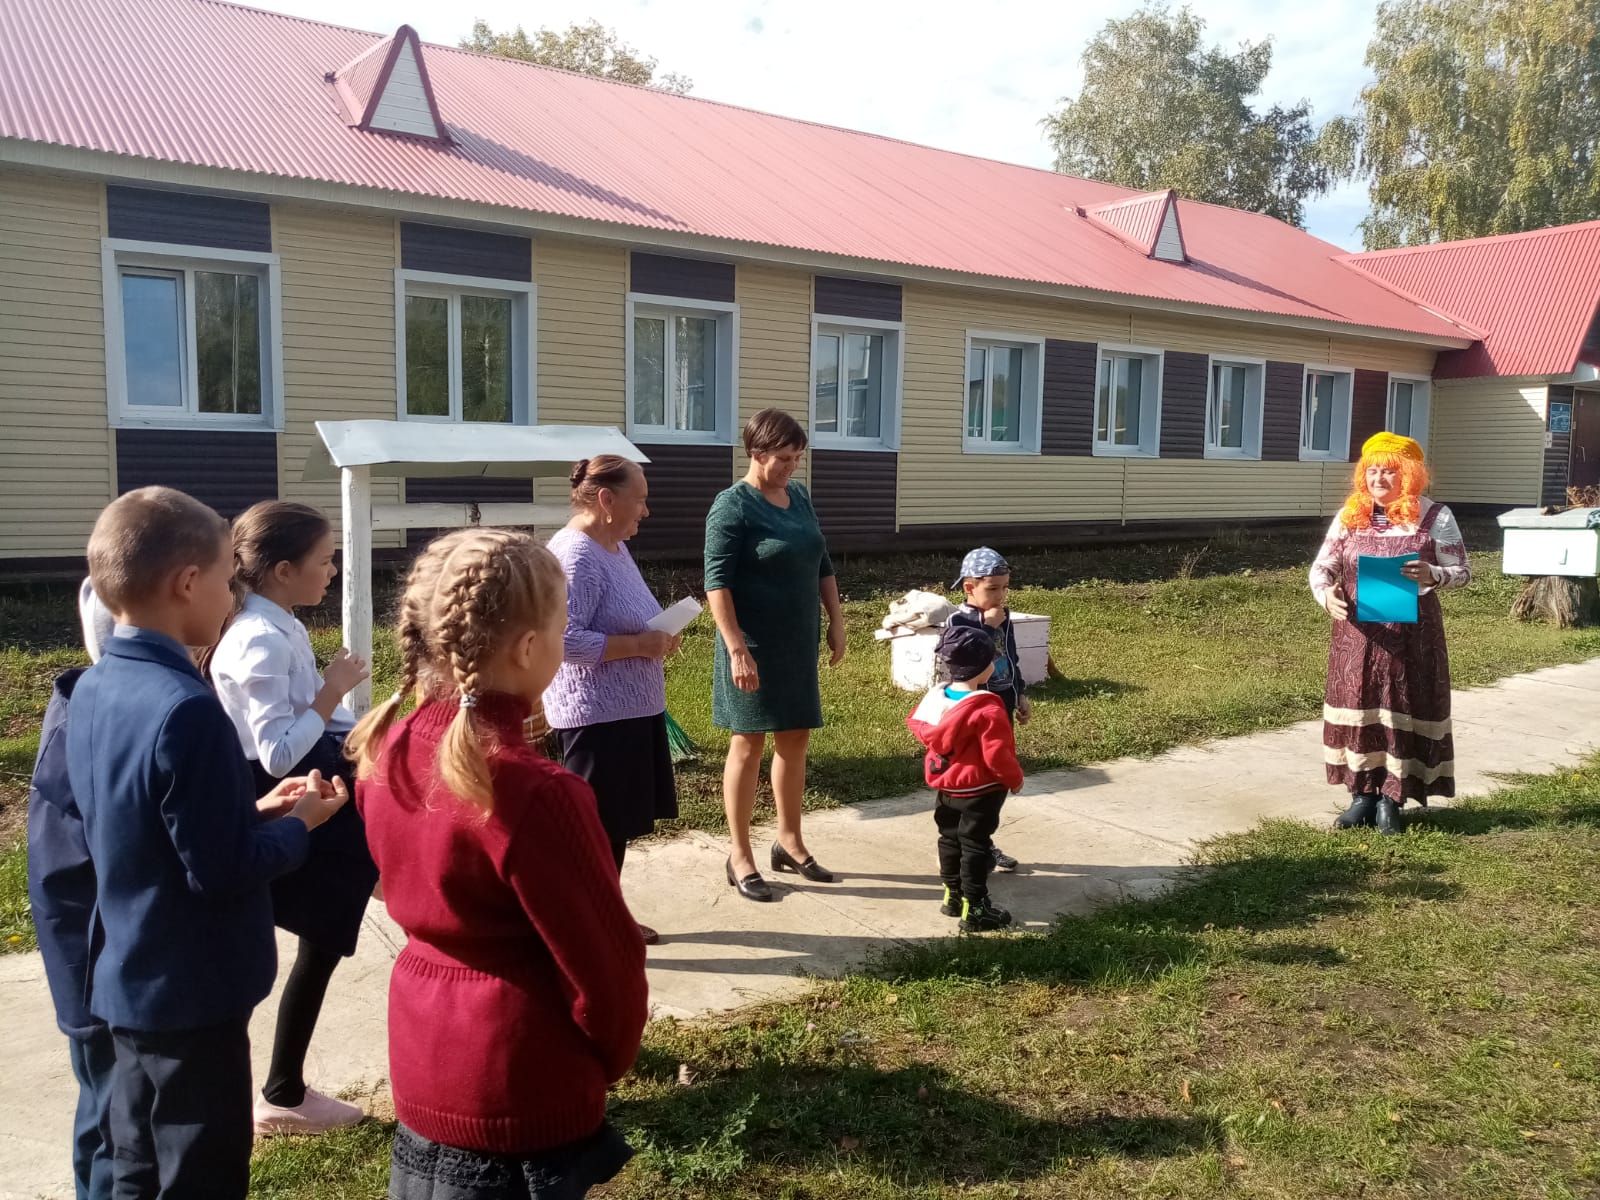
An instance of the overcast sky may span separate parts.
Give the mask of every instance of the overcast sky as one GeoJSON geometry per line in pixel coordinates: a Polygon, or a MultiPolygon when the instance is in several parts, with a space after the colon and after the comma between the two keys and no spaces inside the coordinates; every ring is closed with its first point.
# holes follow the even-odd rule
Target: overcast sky
{"type": "MultiPolygon", "coordinates": [[[[537,5],[491,0],[252,0],[256,6],[383,33],[409,22],[425,41],[455,44],[480,16],[496,29],[557,27],[596,18],[661,66],[692,78],[696,96],[1017,163],[1048,167],[1053,159],[1038,121],[1079,88],[1083,46],[1106,20],[1133,11],[1137,0],[1083,6],[1055,0],[994,0],[987,6],[943,0],[699,0],[545,0],[537,5]]],[[[1192,0],[1211,41],[1232,48],[1242,41],[1273,37],[1276,52],[1263,97],[1266,103],[1310,100],[1317,122],[1350,111],[1367,76],[1363,62],[1377,0],[1192,0]]],[[[1365,212],[1365,188],[1355,184],[1308,205],[1309,231],[1351,249],[1360,249],[1357,223],[1365,212]]]]}

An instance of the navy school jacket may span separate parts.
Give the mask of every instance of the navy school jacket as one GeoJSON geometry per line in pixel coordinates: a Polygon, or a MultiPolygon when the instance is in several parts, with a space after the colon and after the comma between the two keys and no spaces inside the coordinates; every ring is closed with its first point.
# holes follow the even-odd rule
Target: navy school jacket
{"type": "Polygon", "coordinates": [[[82,820],[68,778],[65,728],[71,696],[83,669],[65,671],[55,681],[43,721],[40,744],[29,791],[27,849],[28,885],[34,923],[59,1028],[70,1037],[86,1037],[102,1025],[90,1014],[87,1004],[88,941],[96,890],[94,868],[90,860],[82,820]]]}
{"type": "Polygon", "coordinates": [[[104,643],[101,660],[76,682],[66,734],[69,783],[80,810],[98,888],[90,935],[90,1012],[112,1027],[151,1032],[196,1029],[244,1018],[269,992],[277,969],[269,881],[305,860],[309,832],[299,819],[258,820],[254,780],[230,720],[180,645],[163,635],[139,630],[104,643]]]}

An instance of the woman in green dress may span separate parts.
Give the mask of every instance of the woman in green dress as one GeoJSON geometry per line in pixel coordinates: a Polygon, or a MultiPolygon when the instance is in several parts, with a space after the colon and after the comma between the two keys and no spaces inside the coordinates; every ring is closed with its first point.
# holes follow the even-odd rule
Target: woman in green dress
{"type": "Polygon", "coordinates": [[[772,783],[778,818],[777,838],[769,852],[773,871],[791,870],[816,883],[834,880],[807,850],[800,830],[809,733],[823,724],[818,680],[819,606],[827,610],[830,665],[841,663],[846,653],[845,627],[833,568],[806,488],[790,479],[808,444],[804,430],[791,416],[773,408],[751,416],[742,435],[751,466],[742,480],[718,495],[707,516],[704,587],[717,628],[713,680],[713,720],[731,734],[723,779],[724,803],[732,841],[726,879],[746,899],[768,901],[774,898],[756,863],[749,836],[758,774],[768,733],[773,739],[772,783]]]}

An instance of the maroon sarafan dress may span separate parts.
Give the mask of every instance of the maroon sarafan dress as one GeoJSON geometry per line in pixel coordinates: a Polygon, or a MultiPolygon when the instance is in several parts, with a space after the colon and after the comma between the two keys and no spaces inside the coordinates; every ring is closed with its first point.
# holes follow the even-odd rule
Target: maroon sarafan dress
{"type": "Polygon", "coordinates": [[[1417,526],[1385,526],[1380,518],[1370,529],[1345,529],[1336,518],[1310,575],[1319,602],[1336,582],[1348,600],[1352,619],[1334,621],[1327,676],[1324,712],[1324,757],[1327,783],[1345,786],[1352,794],[1381,794],[1402,805],[1409,799],[1425,805],[1429,797],[1455,795],[1449,663],[1438,591],[1470,582],[1464,542],[1448,509],[1425,499],[1417,526]],[[1362,556],[1388,557],[1413,553],[1434,569],[1435,584],[1421,588],[1416,625],[1354,621],[1358,596],[1358,564],[1362,556]]]}

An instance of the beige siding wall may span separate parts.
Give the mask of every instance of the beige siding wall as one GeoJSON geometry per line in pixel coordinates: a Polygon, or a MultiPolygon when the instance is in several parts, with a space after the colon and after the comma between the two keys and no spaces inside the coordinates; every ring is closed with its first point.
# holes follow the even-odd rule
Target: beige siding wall
{"type": "Polygon", "coordinates": [[[534,268],[537,291],[537,404],[540,423],[624,425],[624,328],[627,285],[627,250],[618,247],[540,236],[534,243],[534,268]]]}
{"type": "Polygon", "coordinates": [[[968,496],[974,486],[1005,494],[1004,514],[1025,522],[1162,520],[1204,515],[1228,518],[1319,516],[1345,497],[1348,466],[1316,463],[965,454],[962,450],[965,334],[969,330],[997,331],[1072,340],[1122,343],[1198,353],[1234,353],[1274,359],[1424,373],[1431,371],[1434,352],[1400,343],[1339,338],[1248,323],[1040,301],[910,284],[904,290],[907,349],[899,519],[902,526],[974,521],[968,496]]]}
{"type": "MultiPolygon", "coordinates": [[[[306,482],[302,478],[306,458],[316,443],[315,420],[394,419],[396,412],[394,272],[398,262],[396,222],[296,205],[273,207],[273,243],[281,265],[285,420],[279,446],[281,495],[319,507],[338,525],[341,501],[337,482],[306,482]]],[[[374,500],[390,502],[399,498],[398,481],[379,480],[374,483],[374,500]]],[[[377,535],[376,545],[398,545],[398,534],[377,535]]]]}
{"type": "Polygon", "coordinates": [[[1434,479],[1432,492],[1447,502],[1538,505],[1542,478],[1547,385],[1505,380],[1436,381],[1432,389],[1429,457],[1434,479]]]}
{"type": "Polygon", "coordinates": [[[0,172],[0,558],[82,556],[96,515],[115,493],[115,465],[107,412],[100,247],[104,229],[102,186],[6,171],[0,172]]]}
{"type": "MultiPolygon", "coordinates": [[[[810,272],[767,266],[742,266],[737,271],[736,298],[740,307],[739,360],[739,410],[736,421],[733,471],[743,473],[749,465],[738,436],[746,419],[768,406],[788,412],[805,427],[809,426],[812,283],[810,272]]],[[[808,461],[803,461],[795,476],[803,482],[809,478],[808,461]]]]}

